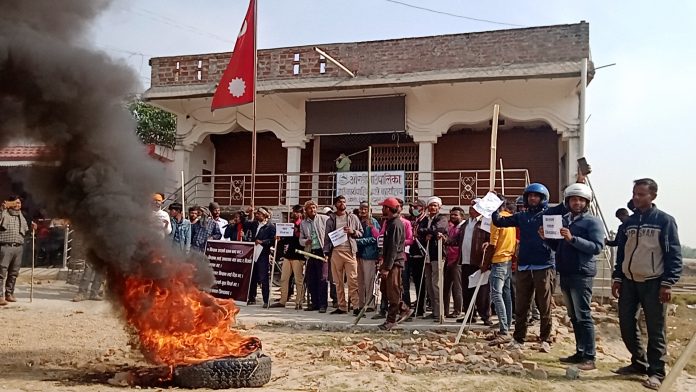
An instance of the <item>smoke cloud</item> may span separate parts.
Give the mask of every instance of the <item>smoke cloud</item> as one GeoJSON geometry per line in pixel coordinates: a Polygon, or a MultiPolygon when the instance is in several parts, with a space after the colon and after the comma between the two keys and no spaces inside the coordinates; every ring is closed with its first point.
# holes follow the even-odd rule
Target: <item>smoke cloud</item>
{"type": "MultiPolygon", "coordinates": [[[[168,273],[150,265],[153,253],[168,252],[168,256],[179,262],[192,262],[169,252],[160,232],[152,223],[150,201],[153,192],[162,190],[164,185],[164,168],[161,163],[149,158],[134,131],[135,123],[124,107],[124,99],[137,89],[137,78],[133,71],[104,54],[82,45],[82,38],[91,21],[109,6],[109,0],[34,0],[28,1],[0,0],[0,147],[21,139],[45,144],[59,151],[60,165],[54,168],[32,168],[28,175],[19,179],[35,201],[44,206],[51,216],[67,217],[83,236],[95,264],[109,272],[112,280],[145,269],[146,274],[155,276],[168,273]]],[[[200,276],[197,283],[209,285],[213,276],[208,268],[199,268],[200,276]]]]}

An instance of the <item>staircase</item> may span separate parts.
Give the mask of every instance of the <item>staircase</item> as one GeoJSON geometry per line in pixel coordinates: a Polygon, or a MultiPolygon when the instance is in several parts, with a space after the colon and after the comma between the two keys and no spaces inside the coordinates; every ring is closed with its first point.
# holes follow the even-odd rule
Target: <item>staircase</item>
{"type": "MultiPolygon", "coordinates": [[[[593,296],[601,303],[608,303],[612,299],[611,294],[612,274],[615,262],[615,252],[613,248],[605,246],[602,251],[597,257],[597,274],[594,280],[593,287],[593,296]]],[[[603,223],[604,233],[606,238],[611,238],[611,234],[609,230],[603,213],[598,202],[597,195],[593,188],[588,177],[585,182],[592,190],[594,196],[590,206],[590,213],[600,219],[603,223]]]]}

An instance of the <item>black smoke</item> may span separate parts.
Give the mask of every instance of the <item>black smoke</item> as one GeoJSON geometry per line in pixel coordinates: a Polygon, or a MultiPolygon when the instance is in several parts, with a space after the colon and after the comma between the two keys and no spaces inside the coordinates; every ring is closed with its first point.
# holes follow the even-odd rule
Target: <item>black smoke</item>
{"type": "MultiPolygon", "coordinates": [[[[110,5],[108,0],[0,0],[0,147],[21,139],[46,144],[60,153],[60,165],[53,168],[33,168],[19,180],[35,201],[45,206],[50,215],[68,218],[83,236],[95,264],[109,272],[112,280],[145,269],[150,274],[167,274],[149,265],[153,254],[168,252],[161,234],[152,223],[150,201],[152,193],[163,189],[165,172],[162,164],[148,157],[143,146],[135,135],[135,124],[124,105],[125,98],[138,89],[137,77],[132,70],[101,52],[87,47],[84,37],[91,22],[110,5]]],[[[210,279],[209,271],[204,271],[201,281],[210,279]]],[[[178,256],[179,261],[189,262],[178,256]]]]}

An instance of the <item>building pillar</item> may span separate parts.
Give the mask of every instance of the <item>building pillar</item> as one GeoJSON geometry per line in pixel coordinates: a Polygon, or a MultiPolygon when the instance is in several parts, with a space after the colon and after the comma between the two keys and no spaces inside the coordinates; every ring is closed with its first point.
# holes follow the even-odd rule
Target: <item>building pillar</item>
{"type": "Polygon", "coordinates": [[[299,174],[301,166],[301,154],[302,148],[296,146],[287,147],[287,168],[286,197],[286,205],[294,205],[299,203],[299,198],[300,178],[299,174]]]}
{"type": "Polygon", "coordinates": [[[423,198],[435,195],[434,194],[433,175],[432,173],[434,165],[434,142],[426,141],[417,142],[419,146],[418,187],[417,198],[423,198]]]}
{"type": "MultiPolygon", "coordinates": [[[[320,158],[321,140],[321,136],[315,136],[313,143],[313,150],[312,173],[319,173],[320,169],[320,158]]],[[[316,174],[312,176],[311,199],[318,203],[319,201],[319,175],[316,174]]]]}
{"type": "MultiPolygon", "coordinates": [[[[567,150],[566,154],[567,158],[567,170],[566,174],[568,183],[572,183],[575,182],[578,168],[577,160],[581,157],[581,149],[582,151],[580,136],[572,136],[567,139],[567,150]]],[[[569,184],[561,184],[561,188],[567,185],[569,184]]]]}
{"type": "Polygon", "coordinates": [[[194,148],[194,145],[182,145],[178,141],[174,148],[174,152],[173,173],[170,173],[170,178],[167,184],[168,192],[175,193],[177,194],[176,199],[181,203],[181,173],[184,172],[184,181],[187,182],[191,179],[191,154],[194,148]]]}

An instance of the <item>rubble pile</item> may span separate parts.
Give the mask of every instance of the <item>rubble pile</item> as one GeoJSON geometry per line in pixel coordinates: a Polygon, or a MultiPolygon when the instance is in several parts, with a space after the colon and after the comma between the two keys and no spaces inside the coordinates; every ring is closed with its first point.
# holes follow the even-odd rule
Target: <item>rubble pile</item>
{"type": "Polygon", "coordinates": [[[401,339],[373,339],[366,337],[356,342],[350,336],[341,340],[349,344],[340,350],[325,350],[319,353],[319,358],[326,361],[338,361],[349,363],[352,370],[373,369],[397,373],[404,372],[413,373],[437,371],[448,372],[462,372],[482,374],[498,373],[510,375],[525,375],[527,371],[524,364],[524,356],[522,350],[507,350],[498,346],[492,347],[485,341],[472,341],[472,339],[483,338],[485,334],[480,332],[469,332],[459,344],[454,344],[455,336],[428,331],[423,334],[401,339]]]}

